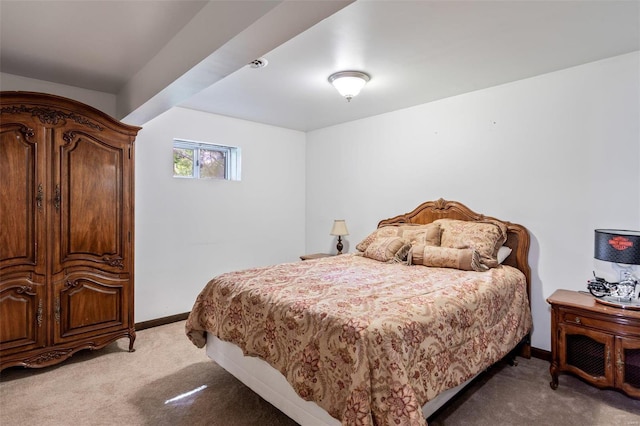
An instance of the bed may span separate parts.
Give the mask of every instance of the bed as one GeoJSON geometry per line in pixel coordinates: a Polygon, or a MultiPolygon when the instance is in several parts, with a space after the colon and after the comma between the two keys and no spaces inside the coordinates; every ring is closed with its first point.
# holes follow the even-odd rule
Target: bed
{"type": "Polygon", "coordinates": [[[508,355],[530,356],[529,334],[532,326],[530,306],[530,269],[528,265],[529,234],[523,226],[476,213],[459,202],[440,200],[424,202],[411,212],[381,221],[373,232],[358,244],[356,253],[225,273],[211,280],[198,296],[186,324],[186,334],[197,347],[205,347],[212,359],[298,423],[305,425],[425,425],[427,417],[481,372],[508,355]]]}

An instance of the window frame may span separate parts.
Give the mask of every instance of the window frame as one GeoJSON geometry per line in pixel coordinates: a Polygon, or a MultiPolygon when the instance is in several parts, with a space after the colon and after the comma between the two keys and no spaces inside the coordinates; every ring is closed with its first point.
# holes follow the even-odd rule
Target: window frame
{"type": "Polygon", "coordinates": [[[233,146],[204,142],[190,140],[177,138],[174,138],[172,152],[177,148],[193,150],[193,173],[189,176],[175,175],[175,162],[174,162],[173,178],[194,179],[221,180],[236,181],[240,181],[240,148],[233,146]],[[203,177],[200,173],[200,150],[215,151],[224,153],[224,178],[212,177],[203,177]]]}

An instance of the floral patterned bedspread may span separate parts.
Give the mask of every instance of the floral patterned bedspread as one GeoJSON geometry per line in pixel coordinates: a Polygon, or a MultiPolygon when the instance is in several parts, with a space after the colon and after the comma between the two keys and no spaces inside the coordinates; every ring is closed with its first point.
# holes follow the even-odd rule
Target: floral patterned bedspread
{"type": "Polygon", "coordinates": [[[481,272],[378,262],[352,253],[333,257],[245,270],[223,274],[210,281],[199,295],[186,323],[186,334],[197,347],[204,347],[206,330],[241,347],[245,354],[262,358],[282,373],[301,398],[314,401],[345,425],[427,425],[420,407],[440,393],[465,381],[505,356],[530,331],[532,323],[524,275],[514,267],[502,266],[481,272]]]}

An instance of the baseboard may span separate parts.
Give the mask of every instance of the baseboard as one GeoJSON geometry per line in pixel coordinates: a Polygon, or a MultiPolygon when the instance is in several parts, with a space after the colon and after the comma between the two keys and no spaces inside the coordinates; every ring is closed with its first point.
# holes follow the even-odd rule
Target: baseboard
{"type": "Polygon", "coordinates": [[[549,351],[533,347],[531,349],[531,356],[540,359],[550,362],[551,362],[551,352],[549,351]]]}
{"type": "Polygon", "coordinates": [[[150,328],[168,324],[179,321],[186,320],[190,312],[185,312],[187,313],[182,313],[165,317],[155,319],[141,322],[135,324],[135,330],[138,331],[150,328]]]}

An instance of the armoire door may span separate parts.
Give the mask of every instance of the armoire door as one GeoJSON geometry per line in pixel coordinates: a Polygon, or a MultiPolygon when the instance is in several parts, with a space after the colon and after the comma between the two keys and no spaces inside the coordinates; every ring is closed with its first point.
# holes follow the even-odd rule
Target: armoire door
{"type": "Polygon", "coordinates": [[[43,135],[35,132],[29,118],[24,121],[14,120],[3,121],[0,126],[0,348],[5,354],[20,350],[27,350],[45,345],[47,332],[45,317],[47,313],[47,294],[45,285],[46,265],[45,225],[47,184],[43,170],[45,153],[43,135]]]}
{"type": "Polygon", "coordinates": [[[55,345],[83,337],[131,328],[129,321],[131,284],[130,219],[129,192],[130,177],[127,171],[130,145],[128,139],[119,144],[118,135],[111,134],[106,128],[98,132],[83,128],[72,128],[68,126],[62,131],[53,132],[53,174],[54,200],[52,212],[52,263],[54,326],[53,338],[55,345]]]}
{"type": "Polygon", "coordinates": [[[58,344],[79,338],[83,335],[97,335],[120,330],[128,327],[128,311],[126,307],[129,305],[129,277],[109,276],[103,273],[93,273],[86,271],[80,271],[65,276],[60,280],[54,283],[54,343],[58,344]]]}
{"type": "Polygon", "coordinates": [[[64,268],[83,267],[91,267],[114,273],[128,272],[130,262],[129,241],[130,237],[129,202],[130,192],[127,190],[130,178],[125,169],[128,158],[128,145],[118,146],[111,137],[108,144],[90,132],[81,129],[77,130],[65,129],[64,133],[56,132],[54,136],[53,148],[53,190],[54,194],[52,231],[53,239],[53,253],[52,274],[59,274],[64,268]]]}

